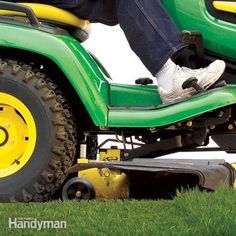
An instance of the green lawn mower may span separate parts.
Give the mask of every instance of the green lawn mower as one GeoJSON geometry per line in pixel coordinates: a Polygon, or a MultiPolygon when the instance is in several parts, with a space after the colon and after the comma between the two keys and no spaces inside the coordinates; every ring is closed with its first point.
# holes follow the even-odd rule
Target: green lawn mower
{"type": "Polygon", "coordinates": [[[63,200],[71,199],[150,198],[168,198],[174,195],[177,189],[196,187],[212,192],[222,184],[233,188],[235,177],[234,167],[223,160],[195,160],[153,159],[160,156],[180,151],[223,151],[233,154],[236,150],[236,44],[236,3],[229,1],[197,0],[162,0],[163,4],[183,33],[182,40],[190,45],[183,58],[178,58],[179,62],[194,67],[203,66],[216,59],[224,59],[228,66],[220,81],[206,91],[200,88],[193,77],[183,86],[196,88],[197,94],[189,99],[170,104],[162,104],[156,86],[151,85],[151,80],[147,78],[136,79],[136,85],[126,85],[110,83],[111,79],[107,71],[93,54],[85,50],[81,43],[89,37],[88,28],[89,23],[64,10],[42,4],[0,2],[0,202],[14,202],[47,201],[61,194],[63,200]],[[115,145],[105,150],[104,145],[111,141],[122,145],[123,149],[115,145]],[[210,137],[217,143],[218,148],[207,148],[210,137]],[[102,143],[98,143],[98,135],[112,135],[102,143]]]}

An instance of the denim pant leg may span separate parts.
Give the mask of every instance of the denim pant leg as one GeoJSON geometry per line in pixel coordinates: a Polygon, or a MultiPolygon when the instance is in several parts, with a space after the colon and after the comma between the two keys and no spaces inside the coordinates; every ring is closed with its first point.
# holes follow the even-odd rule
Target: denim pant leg
{"type": "Polygon", "coordinates": [[[158,71],[171,56],[185,46],[180,41],[180,33],[176,26],[162,5],[161,0],[54,0],[50,2],[56,1],[59,7],[67,8],[75,14],[92,22],[97,22],[109,25],[116,25],[118,22],[124,32],[129,43],[132,49],[138,56],[149,71],[155,76],[158,71]]]}
{"type": "Polygon", "coordinates": [[[168,59],[181,49],[185,47],[180,40],[180,32],[162,5],[161,0],[117,0],[117,15],[118,21],[125,34],[132,49],[138,56],[149,71],[155,76],[156,74],[161,68],[168,59]]]}
{"type": "Polygon", "coordinates": [[[80,18],[88,20],[93,23],[100,23],[108,25],[113,26],[118,24],[117,13],[116,4],[116,0],[55,0],[58,1],[67,1],[65,2],[72,1],[77,1],[77,5],[69,10],[73,12],[73,13],[79,16],[80,18]]]}

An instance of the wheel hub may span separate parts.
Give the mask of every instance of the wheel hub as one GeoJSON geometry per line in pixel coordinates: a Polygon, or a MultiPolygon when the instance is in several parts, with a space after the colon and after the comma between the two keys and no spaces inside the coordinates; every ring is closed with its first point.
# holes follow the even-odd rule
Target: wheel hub
{"type": "Polygon", "coordinates": [[[15,173],[23,167],[29,160],[33,152],[35,146],[36,140],[36,128],[33,117],[28,109],[21,101],[14,97],[10,95],[4,93],[0,93],[0,178],[8,176],[15,173]]]}

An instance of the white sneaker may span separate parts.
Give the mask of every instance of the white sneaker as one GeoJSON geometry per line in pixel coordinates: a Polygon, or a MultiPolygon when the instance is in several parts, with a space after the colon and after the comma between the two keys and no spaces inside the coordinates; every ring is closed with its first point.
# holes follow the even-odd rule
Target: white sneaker
{"type": "Polygon", "coordinates": [[[194,70],[195,69],[188,69],[190,68],[176,66],[175,74],[172,83],[172,88],[169,90],[164,89],[162,86],[158,86],[159,93],[163,103],[172,103],[182,99],[188,98],[197,93],[195,89],[191,88],[185,89],[182,88],[182,84],[188,79],[191,77],[194,77],[198,79],[198,84],[202,87],[206,89],[208,88],[218,80],[223,73],[225,69],[225,62],[221,60],[217,60],[213,62],[207,67],[203,68],[194,70]]]}

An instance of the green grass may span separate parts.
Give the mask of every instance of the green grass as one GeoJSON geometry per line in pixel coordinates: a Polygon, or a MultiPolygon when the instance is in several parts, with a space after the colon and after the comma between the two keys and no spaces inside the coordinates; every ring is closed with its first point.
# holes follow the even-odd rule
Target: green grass
{"type": "Polygon", "coordinates": [[[180,194],[173,200],[141,201],[127,200],[129,201],[102,201],[80,202],[53,202],[45,203],[15,204],[0,204],[0,229],[1,235],[48,235],[51,233],[53,235],[86,235],[90,236],[95,235],[182,235],[236,235],[236,191],[223,188],[214,193],[207,193],[196,191],[192,191],[180,194]],[[35,229],[8,229],[8,217],[32,217],[41,220],[63,220],[67,221],[67,229],[54,230],[42,229],[40,232],[35,229]]]}

